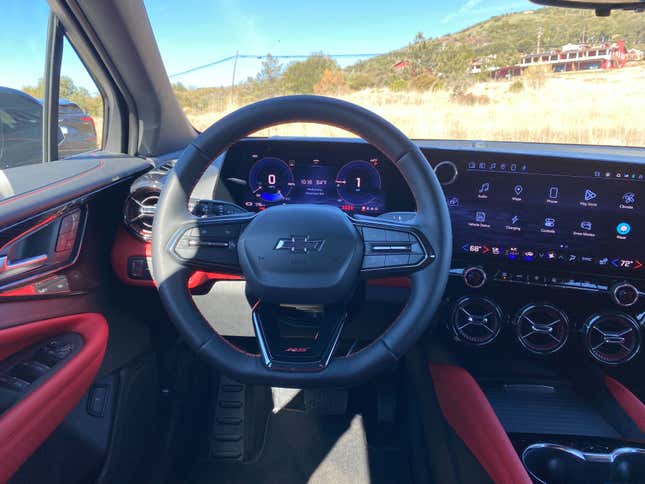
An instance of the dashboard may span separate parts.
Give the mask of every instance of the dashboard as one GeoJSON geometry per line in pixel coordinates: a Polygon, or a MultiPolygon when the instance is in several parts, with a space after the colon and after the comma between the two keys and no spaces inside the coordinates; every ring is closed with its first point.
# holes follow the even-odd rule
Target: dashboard
{"type": "MultiPolygon", "coordinates": [[[[442,184],[452,218],[455,260],[473,264],[493,264],[497,269],[526,267],[604,275],[621,275],[640,278],[645,276],[642,248],[645,241],[642,219],[645,214],[645,166],[641,164],[547,156],[436,150],[421,147],[442,184]]],[[[250,139],[235,145],[227,153],[219,176],[236,204],[250,211],[259,211],[278,204],[315,203],[335,205],[349,214],[380,216],[394,212],[413,212],[415,204],[407,185],[392,163],[373,147],[361,142],[339,141],[310,141],[287,139],[250,139]]]]}
{"type": "MultiPolygon", "coordinates": [[[[451,216],[454,243],[449,283],[445,295],[443,308],[439,314],[449,338],[464,347],[502,345],[536,355],[550,355],[568,347],[574,360],[582,351],[602,365],[624,365],[639,356],[645,319],[645,232],[645,149],[462,141],[418,141],[419,146],[440,180],[451,216]]],[[[405,180],[389,160],[367,143],[353,139],[253,138],[238,142],[213,161],[194,190],[189,207],[196,216],[224,215],[246,211],[258,212],[280,204],[312,203],[333,205],[355,217],[380,217],[401,222],[414,216],[415,202],[405,180]]],[[[174,159],[167,159],[133,183],[124,216],[131,233],[148,241],[154,208],[165,179],[174,166],[174,159]]],[[[364,293],[370,303],[400,303],[407,298],[407,288],[398,281],[370,281],[364,293]]],[[[128,279],[141,284],[150,279],[143,254],[127,258],[128,279]]]]}

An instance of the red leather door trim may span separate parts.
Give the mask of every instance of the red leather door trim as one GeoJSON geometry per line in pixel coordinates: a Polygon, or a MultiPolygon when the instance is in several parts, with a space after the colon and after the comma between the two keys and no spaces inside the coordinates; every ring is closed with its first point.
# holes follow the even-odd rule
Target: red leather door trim
{"type": "Polygon", "coordinates": [[[611,394],[629,417],[634,421],[641,432],[645,433],[645,406],[634,394],[618,381],[611,377],[605,375],[604,380],[606,385],[611,394]]]}
{"type": "Polygon", "coordinates": [[[462,368],[450,365],[431,363],[429,367],[439,404],[445,419],[473,454],[494,482],[498,484],[531,484],[531,481],[507,435],[486,397],[479,386],[470,374],[462,368]]]}
{"type": "Polygon", "coordinates": [[[80,351],[62,368],[32,393],[0,416],[0,482],[6,482],[30,455],[35,451],[79,401],[91,384],[100,366],[104,356],[108,337],[108,325],[101,314],[86,313],[35,322],[13,327],[0,331],[0,360],[18,351],[57,334],[72,332],[80,334],[84,340],[84,344],[80,351]]]}

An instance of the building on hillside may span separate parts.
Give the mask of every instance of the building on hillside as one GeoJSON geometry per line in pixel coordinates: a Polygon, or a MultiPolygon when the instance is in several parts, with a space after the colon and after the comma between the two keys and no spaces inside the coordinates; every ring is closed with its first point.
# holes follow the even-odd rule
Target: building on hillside
{"type": "Polygon", "coordinates": [[[645,59],[645,53],[641,50],[634,48],[627,50],[627,60],[628,62],[641,61],[645,59]]]}
{"type": "Polygon", "coordinates": [[[484,71],[491,72],[498,68],[494,64],[497,58],[497,54],[493,54],[480,58],[472,59],[470,63],[469,73],[474,74],[478,74],[484,71]]]}
{"type": "Polygon", "coordinates": [[[406,60],[403,60],[396,62],[392,67],[393,70],[398,71],[403,71],[407,69],[411,66],[410,62],[406,60]]]}
{"type": "Polygon", "coordinates": [[[605,43],[596,45],[584,44],[567,44],[560,48],[538,53],[533,53],[522,56],[519,63],[515,65],[498,68],[491,70],[491,78],[496,79],[506,79],[522,75],[525,70],[532,66],[548,66],[555,72],[564,72],[603,69],[612,69],[624,67],[626,62],[634,60],[640,51],[630,55],[626,49],[624,41],[619,40],[613,43],[605,43]]]}

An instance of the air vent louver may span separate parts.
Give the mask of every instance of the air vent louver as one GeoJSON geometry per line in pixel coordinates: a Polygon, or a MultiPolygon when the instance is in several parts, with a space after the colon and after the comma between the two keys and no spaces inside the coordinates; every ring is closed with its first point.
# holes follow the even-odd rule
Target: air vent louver
{"type": "Polygon", "coordinates": [[[568,319],[565,313],[556,307],[546,304],[532,304],[523,308],[517,315],[514,320],[517,339],[523,347],[532,353],[541,355],[554,353],[562,348],[568,339],[569,327],[568,319]]]}
{"type": "Polygon", "coordinates": [[[458,341],[475,346],[483,346],[492,343],[498,335],[501,329],[503,316],[501,309],[491,300],[483,297],[465,297],[457,300],[451,312],[450,324],[453,335],[458,341]]]}
{"type": "Polygon", "coordinates": [[[616,365],[628,362],[638,354],[641,344],[641,333],[639,324],[631,317],[622,313],[610,313],[612,314],[594,315],[586,322],[583,330],[584,344],[589,354],[599,362],[610,365],[616,365]]]}
{"type": "Polygon", "coordinates": [[[151,189],[143,189],[134,192],[127,198],[124,213],[124,220],[127,227],[138,237],[144,240],[148,240],[151,235],[152,226],[157,203],[159,199],[159,192],[151,189]]]}

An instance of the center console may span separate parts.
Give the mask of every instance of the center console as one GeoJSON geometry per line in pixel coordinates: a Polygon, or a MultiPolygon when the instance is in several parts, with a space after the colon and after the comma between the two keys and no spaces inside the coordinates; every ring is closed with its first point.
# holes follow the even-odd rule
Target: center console
{"type": "Polygon", "coordinates": [[[625,364],[637,358],[641,347],[642,297],[645,292],[645,271],[641,255],[645,237],[641,222],[645,200],[645,170],[640,164],[530,156],[514,157],[507,154],[473,155],[458,153],[448,158],[445,153],[429,153],[438,177],[443,185],[452,218],[454,244],[452,282],[447,293],[451,299],[446,315],[449,336],[465,346],[480,347],[491,345],[502,335],[514,340],[526,353],[544,356],[581,347],[588,357],[605,367],[625,364]]]}

